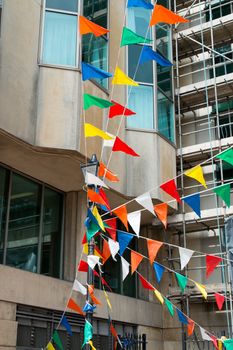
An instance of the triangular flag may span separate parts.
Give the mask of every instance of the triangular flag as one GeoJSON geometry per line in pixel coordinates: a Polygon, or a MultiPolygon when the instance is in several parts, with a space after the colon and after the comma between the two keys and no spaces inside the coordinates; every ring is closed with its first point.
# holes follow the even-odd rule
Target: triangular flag
{"type": "Polygon", "coordinates": [[[92,202],[97,203],[102,205],[107,206],[107,204],[101,196],[96,192],[90,189],[87,190],[88,199],[92,202]]]}
{"type": "Polygon", "coordinates": [[[110,140],[103,140],[103,147],[107,147],[112,148],[114,144],[116,138],[117,137],[113,135],[108,132],[106,132],[108,136],[109,135],[112,139],[110,140]]]}
{"type": "Polygon", "coordinates": [[[98,350],[93,346],[93,342],[91,341],[89,341],[89,344],[92,350],[98,350]]]}
{"type": "Polygon", "coordinates": [[[189,262],[191,258],[194,253],[195,252],[191,250],[186,248],[180,247],[179,248],[180,261],[181,267],[181,269],[182,271],[189,262]]]}
{"type": "Polygon", "coordinates": [[[120,248],[119,244],[118,242],[113,240],[110,237],[108,240],[109,248],[111,252],[112,257],[114,261],[117,261],[115,257],[117,254],[120,248]]]}
{"type": "Polygon", "coordinates": [[[195,283],[196,287],[198,288],[202,295],[203,295],[204,299],[207,299],[207,292],[205,286],[203,286],[203,285],[196,282],[195,283]]]}
{"type": "Polygon", "coordinates": [[[109,116],[108,116],[110,119],[115,117],[116,116],[129,116],[137,114],[129,109],[128,109],[124,106],[112,100],[113,101],[111,101],[114,105],[110,107],[109,114],[109,116]]]}
{"type": "Polygon", "coordinates": [[[230,193],[231,187],[230,189],[230,184],[223,184],[225,185],[217,186],[219,187],[213,189],[213,190],[225,203],[228,208],[229,208],[231,204],[230,203],[230,193]]]}
{"type": "Polygon", "coordinates": [[[107,304],[110,310],[112,310],[112,306],[109,299],[108,295],[104,289],[104,293],[106,300],[107,304]]]}
{"type": "Polygon", "coordinates": [[[84,81],[95,78],[100,79],[104,79],[112,77],[113,75],[110,73],[96,67],[87,63],[82,62],[82,80],[84,81]]]}
{"type": "Polygon", "coordinates": [[[190,195],[186,197],[183,198],[183,201],[188,205],[189,205],[194,212],[200,217],[201,217],[200,202],[200,193],[195,193],[197,194],[190,195]]]}
{"type": "Polygon", "coordinates": [[[218,340],[215,336],[211,335],[211,340],[216,350],[220,350],[220,348],[218,344],[218,340]]]}
{"type": "Polygon", "coordinates": [[[102,258],[103,264],[105,264],[108,259],[109,259],[111,255],[111,250],[110,252],[109,246],[107,240],[104,240],[103,243],[102,258]]]}
{"type": "Polygon", "coordinates": [[[163,306],[164,303],[164,299],[161,293],[156,289],[155,288],[154,293],[155,295],[159,301],[163,306]]]}
{"type": "Polygon", "coordinates": [[[110,325],[110,329],[111,333],[115,339],[118,339],[118,335],[112,323],[110,325]]]}
{"type": "Polygon", "coordinates": [[[160,188],[172,197],[176,199],[177,201],[181,203],[181,200],[178,192],[177,189],[174,179],[171,180],[161,185],[160,188]]]}
{"type": "Polygon", "coordinates": [[[218,293],[215,293],[215,299],[219,310],[222,310],[223,305],[225,301],[225,296],[218,293]]]}
{"type": "Polygon", "coordinates": [[[92,285],[88,285],[88,290],[92,300],[94,304],[99,305],[101,305],[101,303],[94,294],[94,286],[92,285]]]}
{"type": "Polygon", "coordinates": [[[120,255],[124,255],[123,254],[125,250],[128,246],[134,236],[134,235],[123,232],[124,231],[117,230],[118,237],[118,241],[120,246],[120,255]]]}
{"type": "Polygon", "coordinates": [[[175,273],[177,280],[179,286],[182,292],[183,293],[187,285],[188,278],[187,277],[187,276],[182,275],[176,272],[175,273]]]}
{"type": "Polygon", "coordinates": [[[128,276],[129,272],[129,270],[130,264],[121,256],[122,272],[122,280],[124,281],[127,276],[128,276]]]}
{"type": "Polygon", "coordinates": [[[206,255],[206,278],[208,278],[219,264],[222,260],[222,258],[216,256],[210,255],[206,255]]]}
{"type": "Polygon", "coordinates": [[[169,312],[172,317],[174,316],[174,310],[173,305],[166,297],[165,299],[165,304],[169,312]]]}
{"type": "Polygon", "coordinates": [[[139,86],[139,84],[134,81],[134,80],[130,78],[118,67],[116,67],[115,73],[112,82],[113,85],[124,85],[139,86]]]}
{"type": "Polygon", "coordinates": [[[55,350],[55,349],[52,343],[50,342],[49,342],[46,347],[47,350],[55,350]]]}
{"type": "Polygon", "coordinates": [[[182,312],[178,309],[176,309],[179,321],[184,324],[188,325],[188,321],[187,317],[182,313],[184,312],[182,312]]]}
{"type": "Polygon", "coordinates": [[[83,236],[82,243],[81,244],[83,245],[87,243],[87,236],[85,232],[83,236]]]}
{"type": "Polygon", "coordinates": [[[229,149],[228,149],[220,154],[215,157],[222,160],[223,160],[231,165],[233,165],[233,149],[231,148],[229,149]]]}
{"type": "Polygon", "coordinates": [[[97,37],[101,36],[108,33],[110,31],[90,21],[86,18],[80,15],[79,16],[79,21],[80,35],[84,35],[90,33],[94,34],[97,37]]]}
{"type": "Polygon", "coordinates": [[[155,61],[162,66],[164,66],[168,67],[173,65],[170,61],[163,57],[162,55],[155,51],[154,52],[150,46],[143,46],[141,53],[140,59],[139,60],[140,64],[142,64],[148,61],[154,60],[155,61]]]}
{"type": "Polygon", "coordinates": [[[207,187],[206,182],[204,178],[203,171],[202,167],[199,165],[197,166],[195,166],[195,167],[184,172],[185,175],[194,179],[204,186],[206,189],[207,187]]]}
{"type": "Polygon", "coordinates": [[[149,259],[151,264],[153,264],[154,261],[157,255],[160,248],[162,247],[163,243],[164,242],[161,242],[153,240],[148,239],[147,241],[148,253],[149,259]]]}
{"type": "Polygon", "coordinates": [[[135,7],[139,7],[151,10],[152,9],[155,7],[149,2],[145,0],[128,0],[127,6],[128,8],[135,7]]]}
{"type": "Polygon", "coordinates": [[[110,211],[110,206],[109,201],[105,192],[103,188],[98,188],[98,192],[99,194],[104,200],[106,204],[108,210],[109,209],[110,211]]]}
{"type": "Polygon", "coordinates": [[[93,335],[93,328],[90,322],[86,320],[85,319],[84,335],[84,341],[82,347],[87,344],[88,344],[91,339],[92,339],[93,335]]]}
{"type": "Polygon", "coordinates": [[[86,184],[91,185],[103,187],[108,188],[108,186],[100,179],[96,176],[88,172],[86,172],[85,177],[85,182],[86,184]]]}
{"type": "Polygon", "coordinates": [[[109,108],[109,107],[113,106],[113,103],[108,101],[108,100],[103,99],[96,96],[95,96],[85,93],[83,97],[84,99],[84,110],[86,110],[93,106],[96,106],[103,109],[105,108],[109,108]]]}
{"type": "Polygon", "coordinates": [[[84,126],[85,137],[94,137],[98,136],[103,139],[107,140],[111,140],[112,138],[107,133],[91,124],[85,123],[84,126]]]}
{"type": "Polygon", "coordinates": [[[55,344],[57,345],[60,350],[64,350],[63,345],[61,341],[60,337],[56,329],[53,334],[52,338],[55,344]]]}
{"type": "Polygon", "coordinates": [[[153,11],[150,23],[150,26],[156,25],[158,23],[177,24],[175,23],[189,22],[188,20],[180,16],[169,10],[161,5],[158,5],[156,4],[153,11]]]}
{"type": "Polygon", "coordinates": [[[98,176],[101,177],[105,177],[107,179],[112,182],[119,182],[119,178],[109,170],[106,168],[104,164],[100,162],[99,168],[98,171],[98,176]]]}
{"type": "Polygon", "coordinates": [[[161,280],[164,272],[165,271],[165,267],[156,262],[153,263],[153,264],[155,272],[155,274],[158,282],[159,284],[161,280]]]}
{"type": "Polygon", "coordinates": [[[142,285],[145,289],[152,290],[154,291],[155,289],[147,280],[140,275],[139,274],[139,278],[142,284],[142,285]]]}
{"type": "Polygon", "coordinates": [[[88,294],[87,293],[87,291],[86,287],[84,287],[76,278],[73,284],[73,290],[77,292],[79,292],[84,295],[88,294]]]}
{"type": "Polygon", "coordinates": [[[135,232],[138,237],[140,232],[141,215],[141,211],[136,211],[131,213],[130,212],[127,216],[127,219],[134,232],[135,232]]]}
{"type": "Polygon", "coordinates": [[[146,43],[150,44],[152,41],[152,40],[145,38],[137,34],[128,28],[127,27],[123,27],[123,29],[121,43],[120,47],[122,47],[128,45],[143,43],[143,44],[146,43]]]}
{"type": "Polygon", "coordinates": [[[233,339],[226,339],[228,340],[224,340],[223,343],[226,349],[227,350],[233,350],[233,339]]]}
{"type": "MultiPolygon", "coordinates": [[[[97,246],[95,246],[94,253],[94,255],[102,259],[103,258],[101,253],[97,246]]],[[[88,243],[87,243],[83,245],[83,253],[87,255],[88,255],[88,243]]]]}
{"type": "Polygon", "coordinates": [[[87,228],[87,232],[86,233],[88,242],[90,241],[92,237],[93,237],[98,233],[100,229],[99,225],[92,221],[91,222],[88,226],[87,228]]]}
{"type": "Polygon", "coordinates": [[[131,274],[133,274],[137,269],[139,265],[143,259],[143,256],[140,254],[132,250],[131,251],[131,274]]]}
{"type": "Polygon", "coordinates": [[[65,316],[64,314],[61,321],[61,325],[63,325],[66,329],[69,335],[72,336],[72,330],[70,325],[66,317],[65,316]]]}
{"type": "MultiPolygon", "coordinates": [[[[88,266],[87,262],[86,262],[82,260],[79,262],[78,271],[83,272],[88,272],[88,266]]],[[[98,272],[94,270],[94,275],[98,277],[99,277],[99,273],[98,272]]]]}
{"type": "Polygon", "coordinates": [[[92,212],[96,219],[98,223],[98,224],[103,231],[105,232],[105,228],[101,217],[96,206],[95,205],[92,212]]]}
{"type": "Polygon", "coordinates": [[[92,255],[88,255],[87,258],[87,262],[91,269],[93,270],[95,267],[95,266],[99,264],[99,262],[100,258],[98,256],[92,255]]]}
{"type": "Polygon", "coordinates": [[[205,329],[202,328],[202,327],[198,327],[200,328],[201,335],[203,340],[210,341],[212,341],[212,339],[205,330],[205,329]]]}
{"type": "Polygon", "coordinates": [[[165,228],[167,228],[167,224],[168,208],[168,204],[166,203],[162,203],[154,206],[154,211],[158,218],[163,224],[165,228]]]}
{"type": "Polygon", "coordinates": [[[109,219],[105,222],[107,225],[106,227],[105,225],[106,230],[109,234],[111,238],[115,241],[116,241],[116,231],[117,219],[115,218],[111,218],[113,219],[109,219]],[[110,228],[108,227],[107,226],[110,226],[110,228]]]}
{"type": "Polygon", "coordinates": [[[114,210],[113,211],[114,214],[119,218],[126,228],[128,232],[128,227],[127,214],[127,210],[125,205],[123,205],[118,208],[114,210]]]}
{"type": "Polygon", "coordinates": [[[70,298],[68,302],[67,307],[68,308],[74,311],[75,311],[80,314],[84,316],[84,314],[82,310],[76,302],[71,298],[70,298]]]}
{"type": "Polygon", "coordinates": [[[122,152],[128,154],[132,156],[139,157],[139,155],[130,147],[125,143],[118,137],[116,137],[112,150],[114,152],[122,152]]]}
{"type": "Polygon", "coordinates": [[[189,318],[188,321],[187,330],[188,336],[191,336],[192,335],[194,331],[195,325],[194,321],[189,318]]]}
{"type": "Polygon", "coordinates": [[[148,192],[142,195],[138,196],[135,200],[143,207],[149,211],[154,215],[155,215],[153,204],[150,193],[148,192]]]}
{"type": "Polygon", "coordinates": [[[101,281],[102,285],[107,287],[109,290],[110,291],[112,292],[112,290],[108,283],[106,281],[103,277],[101,277],[101,281]]]}

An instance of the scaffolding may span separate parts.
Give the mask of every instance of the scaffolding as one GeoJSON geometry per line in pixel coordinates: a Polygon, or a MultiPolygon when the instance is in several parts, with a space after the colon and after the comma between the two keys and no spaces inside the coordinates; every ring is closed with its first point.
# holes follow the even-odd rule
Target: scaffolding
{"type": "MultiPolygon", "coordinates": [[[[189,19],[188,23],[175,25],[173,37],[174,41],[175,83],[175,96],[177,136],[177,173],[179,174],[222,151],[233,144],[233,1],[227,0],[174,0],[174,12],[189,19]]],[[[171,218],[169,228],[180,245],[189,248],[191,240],[198,240],[200,246],[204,246],[203,251],[229,258],[226,241],[225,228],[226,217],[233,215],[233,207],[227,211],[222,202],[213,194],[204,194],[201,199],[202,218],[197,220],[184,204],[179,208],[179,212],[171,218]]],[[[232,180],[233,176],[233,169],[225,168],[222,161],[212,158],[203,168],[208,187],[214,187],[232,180]]],[[[221,325],[212,324],[211,316],[202,321],[208,330],[212,330],[220,336],[233,337],[233,309],[231,301],[227,301],[221,316],[221,325]]],[[[192,317],[193,305],[197,308],[213,311],[217,314],[214,304],[214,293],[210,296],[209,301],[204,304],[203,299],[194,288],[189,287],[187,293],[182,296],[181,306],[186,313],[192,317]]],[[[232,299],[231,266],[224,262],[219,268],[217,281],[211,281],[209,285],[213,291],[224,293],[232,299]]],[[[192,338],[188,338],[183,327],[182,349],[210,349],[210,344],[205,343],[195,332],[192,338]]],[[[194,264],[185,271],[189,276],[193,274],[204,281],[205,259],[200,256],[194,259],[194,264]]],[[[200,191],[200,187],[181,176],[178,185],[183,196],[200,191]]],[[[175,256],[171,249],[168,253],[168,264],[175,269],[179,269],[179,258],[175,256]]],[[[172,283],[169,292],[169,298],[180,300],[180,293],[172,283]]]]}

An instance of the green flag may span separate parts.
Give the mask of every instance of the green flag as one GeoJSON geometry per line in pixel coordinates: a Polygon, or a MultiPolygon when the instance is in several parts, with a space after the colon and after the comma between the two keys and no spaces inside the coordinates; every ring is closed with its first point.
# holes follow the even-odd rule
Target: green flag
{"type": "Polygon", "coordinates": [[[92,339],[93,333],[93,328],[91,324],[91,323],[86,320],[84,330],[84,341],[82,347],[88,343],[90,343],[88,342],[92,339]]]}
{"type": "Polygon", "coordinates": [[[165,303],[169,312],[172,317],[174,316],[174,309],[172,304],[166,297],[165,299],[165,303]]]}
{"type": "Polygon", "coordinates": [[[151,43],[152,41],[152,40],[144,38],[144,37],[138,35],[134,32],[128,28],[127,27],[123,27],[123,30],[121,43],[121,47],[128,45],[142,43],[151,43]]]}
{"type": "Polygon", "coordinates": [[[226,207],[230,207],[230,184],[227,184],[219,186],[213,190],[225,203],[228,206],[226,207]]]}
{"type": "Polygon", "coordinates": [[[181,288],[182,293],[183,293],[186,287],[188,279],[187,277],[178,273],[175,273],[179,287],[181,288]]]}
{"type": "Polygon", "coordinates": [[[54,342],[59,348],[59,349],[64,350],[61,340],[57,331],[55,330],[53,335],[52,338],[54,342]]]}
{"type": "Polygon", "coordinates": [[[233,339],[228,339],[223,342],[226,349],[227,350],[233,350],[233,339]]]}
{"type": "Polygon", "coordinates": [[[216,158],[223,160],[231,165],[233,165],[233,149],[231,148],[227,150],[216,156],[216,158]]]}
{"type": "Polygon", "coordinates": [[[89,94],[84,94],[84,110],[86,110],[90,108],[92,106],[96,106],[102,108],[108,108],[114,105],[114,103],[110,102],[109,101],[89,94]]]}
{"type": "Polygon", "coordinates": [[[100,231],[101,229],[95,222],[91,221],[88,227],[87,226],[86,234],[88,242],[90,241],[92,237],[94,237],[96,233],[100,231]]]}

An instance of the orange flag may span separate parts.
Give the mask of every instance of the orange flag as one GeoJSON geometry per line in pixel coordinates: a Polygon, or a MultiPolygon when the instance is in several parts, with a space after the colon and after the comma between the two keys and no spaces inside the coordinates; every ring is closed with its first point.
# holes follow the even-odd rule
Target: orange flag
{"type": "Polygon", "coordinates": [[[105,264],[107,260],[108,260],[111,255],[111,251],[110,251],[108,242],[109,241],[105,240],[103,242],[103,247],[102,254],[103,264],[105,264]]]}
{"type": "Polygon", "coordinates": [[[156,5],[154,8],[151,19],[150,24],[150,26],[156,25],[157,23],[161,23],[174,24],[184,22],[188,22],[190,21],[180,16],[169,10],[161,5],[156,5]]]}
{"type": "Polygon", "coordinates": [[[109,30],[102,27],[90,21],[86,18],[80,15],[79,18],[80,35],[89,34],[87,33],[92,33],[97,37],[105,34],[109,32],[109,30]]]}
{"type": "Polygon", "coordinates": [[[162,203],[154,206],[154,210],[158,218],[163,224],[166,230],[167,226],[167,222],[168,208],[168,204],[166,203],[162,203]]]}
{"type": "Polygon", "coordinates": [[[133,274],[137,269],[137,268],[143,259],[143,256],[140,254],[132,250],[131,251],[131,274],[133,274]]]}
{"type": "Polygon", "coordinates": [[[84,314],[82,310],[71,297],[68,302],[67,307],[72,310],[75,311],[80,314],[84,316],[84,314]]]}
{"type": "Polygon", "coordinates": [[[148,239],[147,241],[148,251],[149,259],[151,264],[153,264],[154,261],[156,257],[159,250],[163,244],[163,242],[161,242],[153,240],[148,239]]]}
{"type": "Polygon", "coordinates": [[[122,222],[126,228],[128,232],[128,225],[127,214],[127,210],[125,205],[124,205],[120,207],[113,211],[113,212],[122,222]]]}
{"type": "Polygon", "coordinates": [[[195,326],[195,324],[193,320],[189,319],[188,318],[188,323],[187,328],[188,336],[191,336],[193,333],[195,326]]]}
{"type": "Polygon", "coordinates": [[[104,200],[99,194],[94,191],[90,189],[88,189],[87,194],[90,201],[96,203],[106,206],[107,206],[106,202],[104,200]]]}
{"type": "Polygon", "coordinates": [[[94,287],[93,285],[89,285],[88,288],[89,293],[94,304],[99,305],[101,305],[101,303],[94,294],[94,287]]]}
{"type": "Polygon", "coordinates": [[[100,163],[98,174],[99,177],[104,177],[105,175],[105,178],[112,182],[119,182],[119,178],[109,170],[106,167],[103,163],[100,163]]]}
{"type": "Polygon", "coordinates": [[[116,340],[118,337],[118,335],[112,323],[110,325],[110,329],[111,333],[116,340]]]}

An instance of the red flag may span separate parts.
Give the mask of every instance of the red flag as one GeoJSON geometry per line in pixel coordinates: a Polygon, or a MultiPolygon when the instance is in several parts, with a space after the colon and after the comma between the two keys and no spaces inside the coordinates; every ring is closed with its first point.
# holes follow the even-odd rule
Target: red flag
{"type": "Polygon", "coordinates": [[[101,177],[105,177],[107,179],[112,182],[119,182],[119,179],[116,174],[113,173],[108,169],[106,167],[103,163],[100,162],[100,165],[98,171],[98,176],[101,177]]]}
{"type": "Polygon", "coordinates": [[[118,335],[113,325],[112,326],[112,322],[110,325],[110,329],[112,336],[116,339],[118,339],[118,335]]]}
{"type": "Polygon", "coordinates": [[[218,339],[214,336],[210,336],[210,337],[212,340],[214,347],[218,350],[219,350],[218,341],[218,339]]]}
{"type": "Polygon", "coordinates": [[[193,333],[195,326],[195,324],[193,320],[189,319],[188,318],[188,323],[187,328],[188,336],[191,336],[193,333]]]}
{"type": "Polygon", "coordinates": [[[155,290],[155,288],[144,278],[140,275],[139,274],[139,278],[141,282],[143,287],[146,289],[151,290],[155,290]]]}
{"type": "Polygon", "coordinates": [[[112,289],[111,288],[103,277],[101,277],[101,281],[103,285],[105,285],[112,293],[112,289]]]}
{"type": "Polygon", "coordinates": [[[122,115],[127,116],[135,115],[136,113],[116,102],[112,100],[111,102],[115,104],[114,105],[110,107],[109,114],[109,118],[113,118],[113,117],[122,115]]]}
{"type": "Polygon", "coordinates": [[[167,193],[172,197],[176,199],[177,201],[181,203],[181,199],[177,190],[177,189],[174,179],[171,180],[161,185],[160,188],[167,193]]]}
{"type": "Polygon", "coordinates": [[[215,293],[215,297],[217,305],[219,310],[222,310],[223,305],[225,301],[225,296],[221,294],[217,293],[215,293]]]}
{"type": "Polygon", "coordinates": [[[122,222],[126,228],[128,232],[128,223],[127,214],[127,210],[125,205],[123,205],[121,206],[113,211],[113,212],[122,222]]]}
{"type": "Polygon", "coordinates": [[[210,276],[217,266],[222,260],[222,258],[216,256],[210,255],[206,255],[206,278],[208,278],[210,276]]]}
{"type": "Polygon", "coordinates": [[[111,255],[111,250],[110,252],[108,241],[104,239],[103,244],[102,255],[101,253],[102,257],[103,263],[104,265],[108,259],[109,259],[111,255]]]}
{"type": "Polygon", "coordinates": [[[117,219],[115,218],[111,218],[113,219],[110,219],[104,222],[107,224],[107,225],[111,227],[112,228],[107,228],[106,226],[106,230],[109,234],[111,238],[115,241],[116,241],[116,231],[117,219]]]}
{"type": "Polygon", "coordinates": [[[132,250],[131,251],[131,274],[133,274],[137,269],[137,268],[143,259],[143,256],[140,254],[132,250]]]}
{"type": "Polygon", "coordinates": [[[168,204],[166,203],[162,203],[154,206],[154,210],[158,218],[163,224],[166,229],[167,227],[167,222],[168,208],[168,204]]]}
{"type": "Polygon", "coordinates": [[[82,310],[79,306],[80,305],[77,305],[75,301],[71,298],[70,298],[68,302],[67,307],[72,310],[75,311],[84,316],[84,314],[82,310]]]}
{"type": "Polygon", "coordinates": [[[87,194],[90,201],[107,207],[108,206],[107,203],[106,203],[101,195],[90,189],[88,189],[87,194]]]}
{"type": "MultiPolygon", "coordinates": [[[[81,260],[78,267],[78,271],[83,272],[88,272],[88,267],[89,267],[87,263],[88,262],[86,262],[82,260],[81,260]]],[[[98,272],[94,270],[94,272],[93,270],[95,276],[99,277],[99,273],[98,272]]]]}
{"type": "Polygon", "coordinates": [[[148,253],[150,262],[152,265],[156,257],[159,250],[163,244],[163,242],[161,242],[153,240],[148,239],[147,241],[148,253]]]}
{"type": "Polygon", "coordinates": [[[136,157],[140,157],[139,156],[136,152],[120,139],[121,138],[116,137],[112,150],[114,152],[115,152],[119,151],[136,157]]]}
{"type": "Polygon", "coordinates": [[[99,195],[102,197],[106,204],[107,209],[111,210],[108,199],[104,190],[102,189],[104,188],[100,188],[99,191],[99,195]]]}
{"type": "Polygon", "coordinates": [[[86,234],[85,232],[82,240],[82,245],[86,244],[87,243],[87,239],[86,234]]]}

